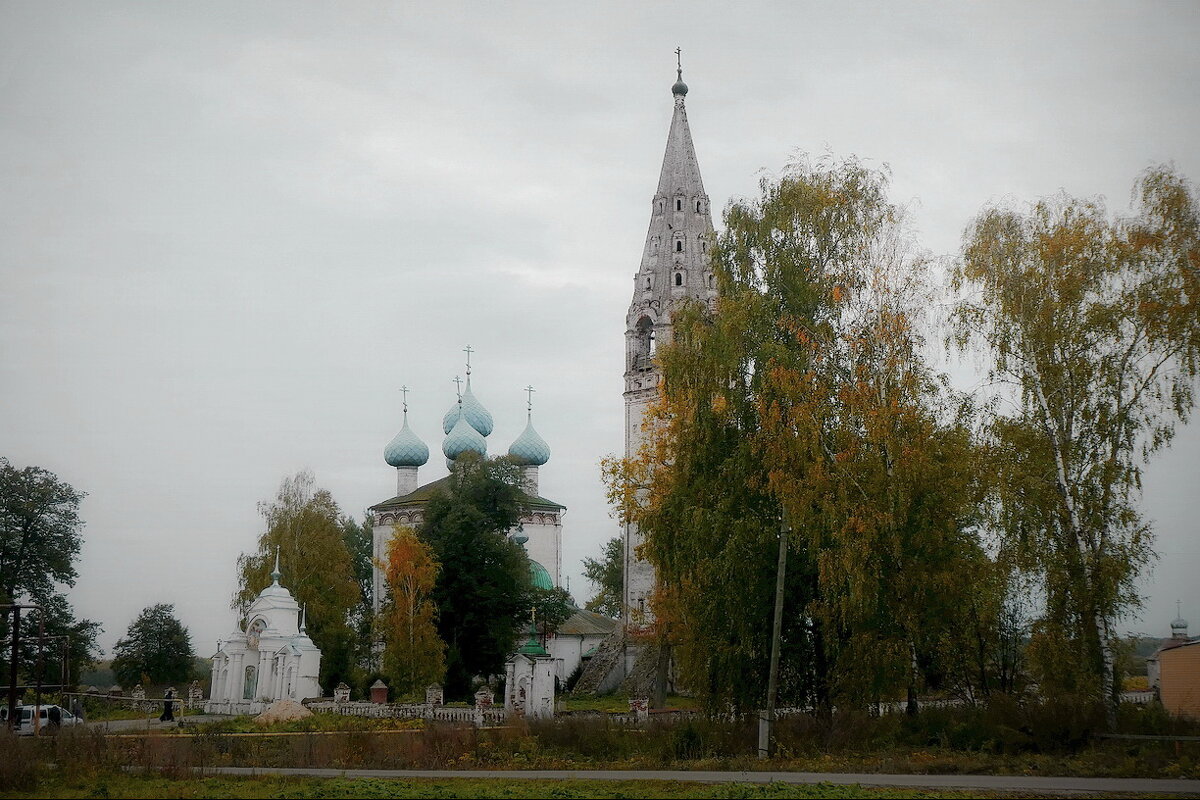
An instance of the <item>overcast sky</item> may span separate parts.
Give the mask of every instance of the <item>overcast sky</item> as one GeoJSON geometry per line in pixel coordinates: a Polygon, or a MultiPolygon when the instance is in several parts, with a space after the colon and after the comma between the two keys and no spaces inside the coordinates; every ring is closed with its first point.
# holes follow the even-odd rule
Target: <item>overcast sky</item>
{"type": "MultiPolygon", "coordinates": [[[[78,614],[101,621],[106,652],[147,604],[173,603],[203,656],[232,629],[236,556],[253,548],[264,527],[255,505],[274,496],[282,477],[308,467],[353,516],[395,493],[395,475],[381,451],[400,426],[400,384],[410,386],[410,422],[434,453],[421,481],[443,475],[440,428],[468,342],[475,347],[473,389],[497,420],[489,451],[502,454],[524,425],[524,385],[536,386],[534,423],[554,451],[541,476],[542,494],[565,504],[564,562],[577,598],[590,595],[579,564],[618,531],[604,500],[597,461],[622,449],[623,331],[670,120],[675,47],[682,47],[689,116],[703,177],[715,209],[754,191],[763,170],[776,171],[797,151],[856,156],[893,169],[893,199],[911,204],[923,242],[935,255],[953,255],[967,222],[988,202],[1022,202],[1062,190],[1125,210],[1134,178],[1149,166],[1169,160],[1194,180],[1200,178],[1200,6],[1193,3],[872,3],[385,4],[381,3],[0,3],[0,453],[17,465],[39,464],[88,494],[79,581],[69,594],[78,614]]],[[[1193,425],[1148,471],[1144,504],[1158,531],[1161,560],[1143,584],[1147,606],[1129,627],[1166,635],[1177,601],[1199,629],[1200,425],[1193,425]]]]}

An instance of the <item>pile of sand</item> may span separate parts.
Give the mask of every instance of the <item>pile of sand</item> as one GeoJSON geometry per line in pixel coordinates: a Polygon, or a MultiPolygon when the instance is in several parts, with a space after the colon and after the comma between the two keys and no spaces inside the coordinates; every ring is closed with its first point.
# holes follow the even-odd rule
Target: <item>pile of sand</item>
{"type": "Polygon", "coordinates": [[[275,702],[255,718],[256,722],[263,725],[279,722],[292,721],[312,716],[313,712],[295,701],[288,699],[284,699],[275,702]]]}

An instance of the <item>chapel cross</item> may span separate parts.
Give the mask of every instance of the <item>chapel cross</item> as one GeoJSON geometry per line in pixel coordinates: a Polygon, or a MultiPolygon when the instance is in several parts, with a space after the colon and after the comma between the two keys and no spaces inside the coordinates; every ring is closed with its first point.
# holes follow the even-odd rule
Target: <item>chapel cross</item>
{"type": "Polygon", "coordinates": [[[405,414],[407,411],[407,393],[409,389],[406,385],[402,385],[400,389],[402,396],[402,400],[403,410],[405,414]]]}
{"type": "Polygon", "coordinates": [[[677,69],[681,74],[681,48],[677,47],[675,51],[677,58],[677,69]]]}
{"type": "Polygon", "coordinates": [[[461,402],[461,385],[462,381],[461,377],[457,376],[453,380],[456,384],[456,391],[459,397],[459,401],[461,402]]]}
{"type": "Polygon", "coordinates": [[[470,357],[472,352],[474,352],[473,348],[468,344],[463,350],[466,354],[466,370],[468,377],[470,374],[470,357]]]}
{"type": "Polygon", "coordinates": [[[531,415],[532,403],[532,394],[535,390],[532,385],[528,385],[525,390],[527,394],[527,412],[531,415]]]}

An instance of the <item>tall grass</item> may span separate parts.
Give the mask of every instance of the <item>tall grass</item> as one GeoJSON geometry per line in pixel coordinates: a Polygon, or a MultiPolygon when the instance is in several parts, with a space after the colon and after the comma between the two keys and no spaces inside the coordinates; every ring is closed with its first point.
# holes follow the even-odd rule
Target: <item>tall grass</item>
{"type": "MultiPolygon", "coordinates": [[[[985,708],[929,709],[913,717],[845,713],[826,718],[802,716],[780,720],[775,731],[780,759],[768,764],[756,760],[756,722],[693,718],[651,721],[643,728],[619,725],[602,715],[516,723],[496,730],[437,724],[411,730],[352,729],[245,735],[228,723],[195,726],[191,737],[167,732],[135,736],[105,735],[97,730],[63,729],[56,737],[16,737],[0,731],[0,792],[35,789],[53,763],[57,779],[88,782],[126,766],[183,776],[205,767],[225,766],[405,769],[466,768],[557,768],[613,766],[631,768],[754,768],[758,766],[836,771],[951,772],[1043,771],[1064,774],[1200,776],[1200,743],[1102,740],[1096,736],[1104,724],[1104,709],[1075,703],[1018,704],[997,701],[985,708]]],[[[1121,708],[1118,731],[1151,735],[1200,735],[1200,721],[1172,717],[1154,706],[1121,708]]]]}

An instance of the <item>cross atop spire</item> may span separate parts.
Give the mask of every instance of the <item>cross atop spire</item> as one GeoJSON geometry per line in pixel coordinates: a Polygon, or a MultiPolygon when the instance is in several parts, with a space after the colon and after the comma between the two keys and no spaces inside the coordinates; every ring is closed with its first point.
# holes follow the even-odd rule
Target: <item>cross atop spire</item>
{"type": "Polygon", "coordinates": [[[471,373],[470,357],[474,350],[469,344],[462,350],[466,353],[466,375],[469,377],[471,373]]]}
{"type": "Polygon", "coordinates": [[[681,56],[681,49],[677,47],[675,51],[677,58],[677,80],[672,87],[672,93],[675,97],[677,107],[681,107],[684,99],[688,92],[688,87],[683,81],[682,77],[681,56]]]}
{"type": "Polygon", "coordinates": [[[281,574],[279,562],[279,548],[277,545],[275,556],[274,568],[271,574],[274,585],[278,585],[281,574]]]}
{"type": "Polygon", "coordinates": [[[403,411],[406,416],[407,413],[407,394],[409,389],[406,385],[402,385],[399,391],[402,393],[402,401],[403,411]]]}
{"type": "Polygon", "coordinates": [[[456,375],[453,381],[456,385],[456,392],[458,397],[458,401],[461,405],[462,399],[462,393],[461,388],[462,381],[461,377],[456,375]]]}
{"type": "Polygon", "coordinates": [[[527,394],[527,416],[531,418],[532,404],[532,394],[535,390],[532,385],[528,385],[525,390],[527,394]]]}

